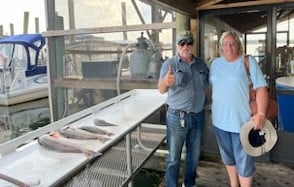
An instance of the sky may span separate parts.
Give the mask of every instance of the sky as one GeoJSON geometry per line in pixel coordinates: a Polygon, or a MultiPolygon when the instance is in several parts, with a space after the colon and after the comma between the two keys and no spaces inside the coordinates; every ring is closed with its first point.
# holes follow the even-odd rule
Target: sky
{"type": "MultiPolygon", "coordinates": [[[[74,9],[75,17],[74,16],[76,29],[81,28],[93,28],[122,25],[122,2],[125,2],[126,6],[126,13],[127,25],[142,24],[135,9],[130,0],[74,0],[75,5],[74,9]]],[[[35,18],[39,17],[39,32],[41,33],[46,32],[46,25],[45,0],[0,0],[0,23],[3,27],[3,31],[4,35],[12,35],[10,31],[10,24],[14,24],[14,35],[23,33],[24,12],[29,12],[29,20],[28,33],[35,33],[35,18]]],[[[58,16],[62,17],[65,30],[69,29],[69,25],[68,0],[55,0],[55,10],[58,16]]],[[[151,23],[151,7],[140,1],[136,0],[137,5],[144,19],[145,23],[151,23]]],[[[102,37],[106,40],[117,41],[122,41],[124,37],[122,32],[117,32],[113,33],[106,33],[94,34],[98,37],[102,37]]],[[[160,41],[169,44],[172,40],[172,33],[171,29],[164,29],[159,32],[160,41]]],[[[133,31],[127,33],[127,41],[137,42],[137,38],[141,36],[141,31],[133,31]]],[[[165,18],[165,22],[171,22],[172,18],[172,14],[168,14],[165,18]]],[[[147,38],[147,33],[144,31],[144,37],[147,38]]],[[[171,54],[165,54],[168,56],[171,54]]]]}
{"type": "MultiPolygon", "coordinates": [[[[130,0],[89,0],[85,1],[81,0],[75,0],[75,10],[76,28],[90,28],[95,27],[114,26],[121,25],[122,18],[121,17],[121,1],[124,1],[126,3],[127,25],[140,24],[141,22],[130,0]],[[104,7],[112,7],[110,9],[104,7]]],[[[4,34],[10,35],[10,24],[14,24],[14,34],[22,34],[23,32],[24,12],[29,12],[29,24],[28,33],[35,33],[35,18],[38,17],[40,26],[40,32],[46,31],[45,8],[44,4],[45,0],[0,0],[0,25],[2,25],[4,30],[4,34]]],[[[68,17],[67,0],[59,0],[55,2],[56,10],[57,14],[64,17],[64,21],[65,29],[69,29],[68,26],[68,17]]],[[[144,18],[146,23],[150,23],[151,21],[150,9],[143,5],[144,3],[137,1],[140,11],[144,18]]]]}
{"type": "Polygon", "coordinates": [[[0,0],[0,25],[2,25],[4,30],[4,34],[6,34],[10,35],[10,24],[14,24],[14,34],[22,34],[23,32],[24,12],[29,12],[29,23],[28,32],[30,33],[34,33],[35,31],[35,18],[38,17],[39,19],[39,26],[40,32],[45,31],[46,27],[45,20],[45,13],[44,0],[0,0]]]}
{"type": "MultiPolygon", "coordinates": [[[[2,25],[4,30],[4,34],[10,35],[10,24],[14,24],[14,34],[22,34],[23,32],[24,12],[29,12],[29,22],[28,33],[35,33],[35,18],[38,17],[39,19],[39,24],[40,32],[46,31],[45,16],[45,9],[44,0],[0,0],[0,25],[2,25]]],[[[82,2],[83,6],[79,6],[80,1],[76,0],[76,9],[77,19],[88,20],[86,21],[77,22],[82,23],[82,25],[77,25],[83,28],[92,26],[97,24],[97,19],[93,18],[99,15],[103,15],[104,17],[103,23],[98,25],[108,26],[119,25],[122,23],[116,23],[121,21],[121,17],[118,21],[114,15],[114,12],[120,14],[120,4],[116,3],[112,1],[103,1],[103,3],[100,1],[91,1],[91,0],[87,3],[83,3],[82,2]],[[104,9],[100,8],[102,3],[104,7],[113,7],[110,9],[104,9]],[[91,12],[91,14],[78,13],[81,12],[91,12]],[[85,11],[82,9],[88,9],[85,11]],[[83,22],[87,24],[83,25],[83,22]],[[93,22],[93,24],[90,23],[93,22]]],[[[64,4],[68,2],[64,0],[56,1],[56,11],[60,14],[67,12],[67,9],[60,10],[59,3],[64,4]]],[[[136,17],[136,21],[138,18],[133,11],[128,17],[128,24],[132,24],[132,18],[136,17]]],[[[130,14],[129,10],[131,10],[130,7],[127,7],[128,10],[127,13],[130,14]]],[[[127,6],[132,6],[130,5],[132,4],[128,1],[127,6]]],[[[67,19],[65,19],[65,24],[67,24],[67,19]]],[[[118,2],[121,0],[114,0],[118,2]]],[[[67,16],[66,14],[61,16],[67,16]]]]}

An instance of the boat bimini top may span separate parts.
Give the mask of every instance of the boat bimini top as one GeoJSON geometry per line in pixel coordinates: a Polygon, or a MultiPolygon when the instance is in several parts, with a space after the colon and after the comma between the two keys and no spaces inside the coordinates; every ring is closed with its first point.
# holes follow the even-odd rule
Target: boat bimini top
{"type": "Polygon", "coordinates": [[[37,33],[38,34],[24,34],[8,36],[0,39],[0,68],[3,69],[12,68],[16,68],[24,70],[26,74],[26,76],[30,76],[38,74],[46,73],[46,60],[44,54],[45,39],[42,35],[37,33]]]}

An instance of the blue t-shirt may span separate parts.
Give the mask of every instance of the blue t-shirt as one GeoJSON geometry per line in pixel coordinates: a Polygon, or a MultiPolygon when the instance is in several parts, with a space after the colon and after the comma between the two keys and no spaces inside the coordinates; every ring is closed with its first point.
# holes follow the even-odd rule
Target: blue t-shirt
{"type": "MultiPolygon", "coordinates": [[[[239,133],[242,125],[250,119],[251,113],[249,105],[249,82],[244,62],[244,56],[242,56],[234,62],[227,62],[224,57],[215,58],[212,63],[210,67],[210,75],[209,80],[212,87],[212,103],[211,107],[212,111],[212,121],[214,126],[225,131],[239,133]]],[[[254,89],[261,87],[267,86],[266,80],[264,79],[263,74],[256,61],[253,56],[249,56],[249,66],[250,76],[252,80],[254,89]]]]}
{"type": "Polygon", "coordinates": [[[203,60],[199,58],[193,57],[193,61],[190,63],[183,62],[178,55],[171,58],[166,60],[163,64],[160,73],[160,80],[165,76],[169,68],[169,64],[172,68],[173,72],[176,77],[176,84],[168,89],[168,93],[166,102],[171,108],[185,111],[186,112],[193,112],[197,113],[202,111],[205,107],[206,97],[206,89],[208,85],[208,75],[209,75],[207,66],[203,60]]]}

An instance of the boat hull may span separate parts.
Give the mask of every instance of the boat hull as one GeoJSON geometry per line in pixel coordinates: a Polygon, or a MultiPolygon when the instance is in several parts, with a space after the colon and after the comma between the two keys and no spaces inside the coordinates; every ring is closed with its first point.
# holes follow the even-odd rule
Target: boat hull
{"type": "Polygon", "coordinates": [[[23,86],[23,88],[15,89],[17,90],[12,90],[8,93],[6,93],[0,94],[0,105],[7,106],[18,104],[35,100],[48,97],[48,86],[47,75],[38,75],[27,78],[26,82],[26,86],[23,86]]]}

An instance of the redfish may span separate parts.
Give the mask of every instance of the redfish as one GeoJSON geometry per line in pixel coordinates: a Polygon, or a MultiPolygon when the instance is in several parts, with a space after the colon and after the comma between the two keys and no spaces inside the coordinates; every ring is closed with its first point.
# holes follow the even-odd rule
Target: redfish
{"type": "Polygon", "coordinates": [[[85,154],[88,158],[91,158],[102,155],[103,154],[99,152],[95,152],[88,149],[81,145],[77,144],[74,143],[63,137],[59,134],[55,132],[53,133],[44,135],[38,138],[38,143],[43,146],[48,148],[54,150],[61,152],[76,153],[81,153],[85,154]]]}
{"type": "Polygon", "coordinates": [[[80,129],[67,126],[58,131],[61,135],[68,138],[79,139],[97,139],[103,143],[110,139],[108,136],[104,135],[97,134],[93,133],[80,129]]]}
{"type": "Polygon", "coordinates": [[[95,125],[100,126],[118,126],[115,124],[111,123],[104,121],[106,120],[98,119],[94,119],[93,121],[95,125]]]}
{"type": "Polygon", "coordinates": [[[111,136],[109,135],[113,135],[113,133],[98,127],[99,126],[87,125],[83,125],[78,128],[92,133],[103,134],[105,134],[111,136]]]}

